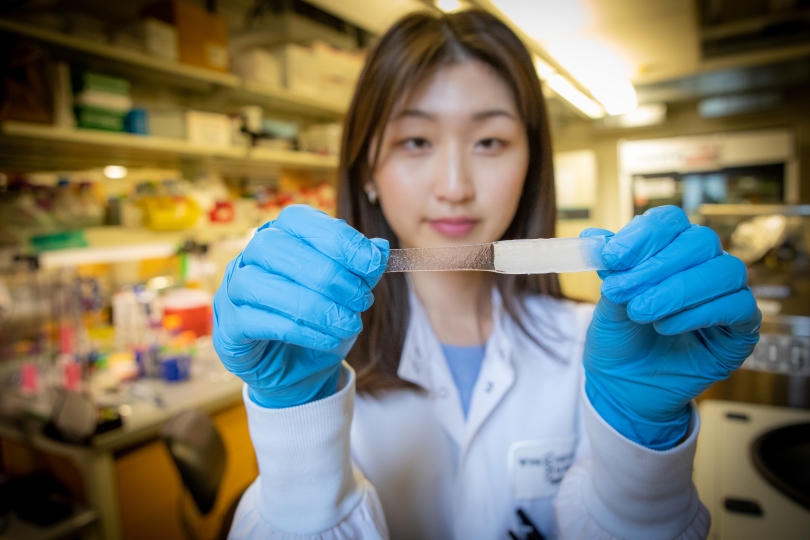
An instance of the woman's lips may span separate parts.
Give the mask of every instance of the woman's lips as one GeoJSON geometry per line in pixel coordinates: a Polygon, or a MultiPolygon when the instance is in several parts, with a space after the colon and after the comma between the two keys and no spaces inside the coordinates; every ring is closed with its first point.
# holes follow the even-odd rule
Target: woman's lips
{"type": "Polygon", "coordinates": [[[459,237],[467,235],[478,223],[478,219],[468,218],[443,218],[441,219],[427,220],[434,230],[445,237],[459,237]]]}

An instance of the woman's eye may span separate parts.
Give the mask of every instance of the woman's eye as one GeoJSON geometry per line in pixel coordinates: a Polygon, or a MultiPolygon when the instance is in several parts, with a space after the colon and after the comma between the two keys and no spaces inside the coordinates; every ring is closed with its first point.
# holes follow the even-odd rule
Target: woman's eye
{"type": "Polygon", "coordinates": [[[430,141],[424,138],[418,137],[412,137],[410,138],[404,139],[401,143],[406,149],[414,151],[418,151],[428,149],[430,146],[430,141]]]}
{"type": "Polygon", "coordinates": [[[477,146],[485,150],[497,150],[503,148],[505,145],[505,141],[497,138],[486,138],[478,141],[477,146]]]}

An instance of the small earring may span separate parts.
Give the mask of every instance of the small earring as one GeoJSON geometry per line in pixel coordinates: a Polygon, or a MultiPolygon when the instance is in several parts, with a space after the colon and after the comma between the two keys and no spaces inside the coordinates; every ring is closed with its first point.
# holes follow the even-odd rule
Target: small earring
{"type": "Polygon", "coordinates": [[[377,204],[378,199],[378,195],[376,189],[373,187],[369,187],[366,191],[367,196],[369,203],[373,205],[377,204]]]}

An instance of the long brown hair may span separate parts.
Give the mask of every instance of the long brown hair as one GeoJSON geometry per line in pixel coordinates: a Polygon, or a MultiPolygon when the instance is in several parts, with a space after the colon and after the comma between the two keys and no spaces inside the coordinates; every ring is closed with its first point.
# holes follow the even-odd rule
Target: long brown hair
{"type": "MultiPolygon", "coordinates": [[[[345,120],[338,175],[338,216],[367,236],[386,238],[394,249],[398,246],[397,239],[384,217],[379,205],[369,203],[363,187],[373,178],[377,157],[369,155],[376,141],[380,141],[393,108],[407,92],[441,67],[473,59],[488,64],[511,88],[528,137],[529,159],[527,174],[517,211],[502,239],[545,238],[554,236],[556,213],[551,144],[545,102],[530,54],[517,36],[504,24],[491,14],[476,9],[443,15],[424,12],[407,15],[391,27],[370,51],[345,120]]],[[[360,393],[377,394],[388,389],[415,388],[412,384],[398,378],[397,373],[409,319],[409,302],[407,285],[403,274],[385,274],[375,289],[375,303],[363,316],[364,329],[347,358],[357,373],[357,388],[360,393]]],[[[526,296],[536,294],[563,297],[556,274],[538,275],[497,275],[496,284],[502,296],[506,312],[526,331],[520,322],[526,296]]]]}

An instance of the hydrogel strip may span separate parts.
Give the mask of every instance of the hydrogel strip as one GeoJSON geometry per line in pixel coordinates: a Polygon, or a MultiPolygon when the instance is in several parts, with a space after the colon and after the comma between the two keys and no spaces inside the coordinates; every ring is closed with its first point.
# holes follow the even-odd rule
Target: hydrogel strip
{"type": "Polygon", "coordinates": [[[531,274],[577,272],[606,269],[600,256],[607,240],[605,236],[595,236],[580,238],[563,238],[503,241],[487,244],[431,248],[399,249],[391,250],[386,272],[445,271],[489,271],[510,274],[531,274]]]}

